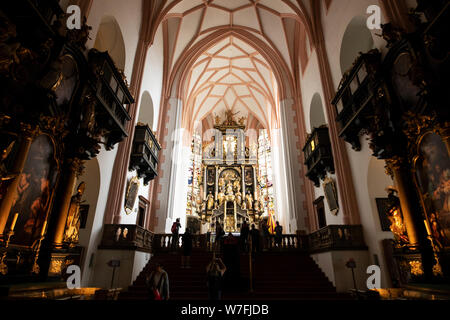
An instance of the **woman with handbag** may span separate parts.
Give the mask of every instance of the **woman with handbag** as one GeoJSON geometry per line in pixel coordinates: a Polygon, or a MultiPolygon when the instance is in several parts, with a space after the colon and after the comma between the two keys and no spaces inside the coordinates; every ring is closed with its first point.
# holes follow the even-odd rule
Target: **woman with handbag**
{"type": "Polygon", "coordinates": [[[149,290],[150,300],[154,300],[158,301],[163,300],[169,300],[169,281],[167,272],[163,270],[162,265],[158,263],[154,271],[148,276],[147,281],[147,285],[149,290]]]}

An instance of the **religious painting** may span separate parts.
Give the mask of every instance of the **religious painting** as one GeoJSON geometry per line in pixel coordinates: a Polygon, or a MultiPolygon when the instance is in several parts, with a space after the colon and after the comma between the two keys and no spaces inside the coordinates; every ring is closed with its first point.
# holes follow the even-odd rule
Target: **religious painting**
{"type": "Polygon", "coordinates": [[[222,178],[225,183],[225,186],[232,182],[232,185],[235,181],[239,181],[240,180],[240,176],[238,172],[234,169],[226,169],[225,171],[224,169],[220,175],[220,176],[219,180],[222,181],[222,178]]]}
{"type": "Polygon", "coordinates": [[[39,239],[51,205],[53,192],[56,184],[58,171],[56,162],[54,158],[55,151],[53,143],[47,135],[41,135],[33,141],[26,162],[24,169],[19,178],[16,197],[14,200],[7,225],[8,229],[11,225],[13,217],[18,213],[18,219],[14,231],[15,233],[11,240],[12,244],[27,246],[32,246],[35,241],[39,239]]]}
{"type": "Polygon", "coordinates": [[[427,133],[422,138],[418,146],[419,150],[419,154],[415,161],[417,182],[421,193],[427,216],[429,225],[429,230],[438,247],[442,248],[450,246],[450,162],[449,153],[447,147],[440,136],[434,133],[427,133]]]}
{"type": "Polygon", "coordinates": [[[207,184],[210,185],[214,185],[216,177],[215,168],[211,167],[210,166],[207,170],[207,184]]]}
{"type": "Polygon", "coordinates": [[[391,225],[387,214],[390,208],[390,200],[387,198],[375,198],[378,211],[381,227],[382,231],[391,231],[390,226],[391,225]]]}
{"type": "Polygon", "coordinates": [[[333,215],[337,215],[339,210],[338,199],[338,197],[335,183],[332,179],[328,178],[325,178],[323,186],[325,195],[330,210],[333,215]]]}
{"type": "Polygon", "coordinates": [[[15,174],[11,172],[12,165],[15,158],[15,152],[16,154],[18,145],[16,140],[16,136],[7,134],[2,137],[2,141],[0,143],[0,153],[1,151],[0,160],[0,204],[3,198],[6,193],[9,185],[11,181],[15,178],[15,174]]]}
{"type": "Polygon", "coordinates": [[[254,180],[253,172],[253,168],[251,167],[245,167],[245,181],[246,185],[248,185],[253,184],[254,180]]]}
{"type": "Polygon", "coordinates": [[[134,177],[129,183],[129,184],[125,201],[125,209],[127,215],[131,214],[134,208],[138,194],[140,183],[138,178],[134,177]]]}

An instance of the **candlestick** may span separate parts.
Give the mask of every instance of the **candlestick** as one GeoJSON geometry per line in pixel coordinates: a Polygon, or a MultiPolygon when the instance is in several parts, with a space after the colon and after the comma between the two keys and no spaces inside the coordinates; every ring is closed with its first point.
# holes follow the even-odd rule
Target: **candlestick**
{"type": "Polygon", "coordinates": [[[41,233],[41,237],[43,237],[45,233],[46,229],[47,221],[44,221],[43,227],[41,233]]]}
{"type": "Polygon", "coordinates": [[[16,213],[11,224],[10,229],[12,232],[15,228],[15,227],[18,217],[19,213],[16,213]]]}

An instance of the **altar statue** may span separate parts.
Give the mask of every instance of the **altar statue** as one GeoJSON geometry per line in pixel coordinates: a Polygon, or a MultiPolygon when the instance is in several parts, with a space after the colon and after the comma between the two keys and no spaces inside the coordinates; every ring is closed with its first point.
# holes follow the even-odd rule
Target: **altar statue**
{"type": "Polygon", "coordinates": [[[246,196],[247,208],[249,210],[253,210],[253,197],[249,191],[246,196]]]}
{"type": "Polygon", "coordinates": [[[80,219],[80,208],[81,200],[85,190],[85,186],[86,186],[84,182],[81,182],[77,189],[77,193],[72,197],[67,219],[65,230],[64,238],[64,242],[68,242],[72,245],[77,244],[79,239],[80,219]]]}
{"type": "Polygon", "coordinates": [[[240,191],[238,191],[235,196],[236,200],[236,202],[240,207],[242,204],[242,195],[240,191]]]}
{"type": "Polygon", "coordinates": [[[222,176],[220,179],[219,177],[219,183],[218,181],[219,188],[224,188],[225,186],[225,180],[222,176]]]}
{"type": "Polygon", "coordinates": [[[236,192],[240,192],[241,188],[241,185],[239,180],[235,180],[233,184],[235,192],[238,193],[236,192]]]}
{"type": "Polygon", "coordinates": [[[224,191],[222,188],[218,194],[219,206],[222,206],[223,202],[224,204],[225,198],[225,193],[222,191],[224,191]]]}
{"type": "Polygon", "coordinates": [[[214,209],[214,196],[213,196],[211,191],[210,191],[207,197],[207,207],[208,211],[210,211],[214,209]]]}
{"type": "Polygon", "coordinates": [[[233,186],[231,182],[229,182],[227,186],[227,194],[228,196],[233,195],[234,195],[233,186]]]}

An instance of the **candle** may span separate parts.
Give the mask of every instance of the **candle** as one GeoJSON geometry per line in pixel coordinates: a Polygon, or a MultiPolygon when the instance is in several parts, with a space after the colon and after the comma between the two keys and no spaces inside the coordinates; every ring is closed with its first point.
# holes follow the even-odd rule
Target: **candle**
{"type": "Polygon", "coordinates": [[[44,236],[46,229],[47,221],[45,221],[43,225],[43,227],[41,233],[41,237],[44,236]]]}
{"type": "Polygon", "coordinates": [[[431,232],[430,227],[427,220],[424,220],[424,224],[425,224],[428,235],[431,236],[431,232]]]}
{"type": "Polygon", "coordinates": [[[11,224],[10,230],[13,231],[15,227],[18,217],[19,213],[16,213],[11,224]]]}

